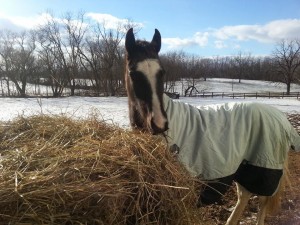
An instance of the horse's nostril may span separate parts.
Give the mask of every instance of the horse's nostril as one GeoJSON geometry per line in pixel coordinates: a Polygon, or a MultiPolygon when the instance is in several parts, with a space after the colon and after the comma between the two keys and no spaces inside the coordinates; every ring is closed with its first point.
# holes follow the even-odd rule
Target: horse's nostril
{"type": "Polygon", "coordinates": [[[167,129],[168,131],[168,122],[165,122],[163,126],[162,127],[158,127],[155,123],[153,119],[151,119],[151,133],[154,134],[159,134],[165,132],[167,129]]]}

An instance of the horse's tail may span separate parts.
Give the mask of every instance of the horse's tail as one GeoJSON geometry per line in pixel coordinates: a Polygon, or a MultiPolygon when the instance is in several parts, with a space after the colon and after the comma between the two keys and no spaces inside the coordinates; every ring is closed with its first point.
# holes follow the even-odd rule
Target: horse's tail
{"type": "Polygon", "coordinates": [[[278,187],[274,195],[267,198],[266,209],[267,214],[274,215],[281,209],[281,200],[283,192],[286,186],[287,186],[291,187],[290,176],[288,165],[288,157],[287,157],[284,164],[283,174],[279,182],[278,187]]]}

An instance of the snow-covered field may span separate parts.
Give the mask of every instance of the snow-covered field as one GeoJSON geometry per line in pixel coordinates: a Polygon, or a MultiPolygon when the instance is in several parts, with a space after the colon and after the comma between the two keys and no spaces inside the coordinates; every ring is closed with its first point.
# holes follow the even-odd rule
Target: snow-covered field
{"type": "MultiPolygon", "coordinates": [[[[98,116],[110,123],[116,124],[127,129],[129,123],[127,101],[127,97],[66,97],[64,98],[0,98],[1,105],[0,118],[1,121],[8,121],[13,119],[20,115],[28,116],[41,113],[48,114],[61,114],[74,117],[74,118],[81,119],[94,115],[98,116]]],[[[182,101],[196,106],[212,104],[216,104],[235,101],[236,102],[259,102],[271,105],[287,113],[300,113],[300,99],[292,98],[277,99],[273,98],[269,99],[265,98],[258,98],[234,99],[217,97],[211,98],[180,97],[179,101],[182,101]]],[[[234,83],[234,92],[279,91],[285,91],[285,86],[266,82],[256,81],[242,81],[242,84],[234,83]]],[[[206,91],[229,92],[228,88],[231,88],[232,84],[232,80],[214,79],[207,82],[206,91]]],[[[292,91],[300,91],[300,86],[293,86],[292,91]]],[[[206,82],[202,82],[201,85],[205,85],[206,82]]]]}
{"type": "MultiPolygon", "coordinates": [[[[232,79],[212,78],[208,78],[207,81],[196,82],[196,86],[198,91],[211,92],[239,92],[243,93],[268,92],[286,92],[286,85],[282,83],[277,83],[268,81],[248,80],[242,80],[240,84],[237,79],[232,79]]],[[[294,92],[300,92],[300,85],[295,84],[291,84],[291,91],[294,92]]],[[[180,93],[182,92],[182,85],[179,81],[176,86],[176,90],[180,93]]]]}

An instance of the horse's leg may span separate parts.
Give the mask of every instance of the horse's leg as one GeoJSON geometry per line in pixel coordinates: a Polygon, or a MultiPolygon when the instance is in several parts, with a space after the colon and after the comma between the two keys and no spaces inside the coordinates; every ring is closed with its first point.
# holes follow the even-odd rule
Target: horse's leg
{"type": "Polygon", "coordinates": [[[238,222],[243,212],[243,211],[247,204],[249,199],[250,198],[252,194],[248,191],[242,186],[240,184],[236,183],[237,189],[237,193],[238,199],[235,207],[233,211],[228,219],[226,223],[226,225],[234,225],[238,224],[238,222]]]}
{"type": "Polygon", "coordinates": [[[257,225],[264,225],[264,221],[266,216],[266,214],[274,214],[280,209],[281,201],[281,197],[284,187],[285,179],[287,179],[285,174],[284,174],[279,182],[277,189],[274,195],[272,196],[259,196],[259,212],[257,218],[257,225]]]}
{"type": "Polygon", "coordinates": [[[264,225],[265,215],[266,217],[267,206],[268,198],[271,198],[267,196],[259,196],[259,211],[257,217],[257,223],[255,224],[260,225],[264,225]]]}

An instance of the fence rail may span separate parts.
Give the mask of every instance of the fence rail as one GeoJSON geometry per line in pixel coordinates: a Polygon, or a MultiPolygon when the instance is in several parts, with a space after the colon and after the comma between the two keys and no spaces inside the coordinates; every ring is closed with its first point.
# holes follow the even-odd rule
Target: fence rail
{"type": "Polygon", "coordinates": [[[193,94],[188,97],[195,97],[212,98],[216,97],[229,98],[251,98],[295,98],[300,99],[300,92],[290,92],[290,94],[288,96],[286,92],[254,92],[248,93],[230,92],[200,92],[202,93],[193,94]]]}
{"type": "MultiPolygon", "coordinates": [[[[231,99],[240,98],[293,98],[300,99],[300,92],[291,92],[288,96],[286,92],[250,92],[246,93],[236,92],[202,92],[200,93],[192,93],[191,95],[187,95],[187,97],[193,97],[212,98],[216,97],[227,98],[233,98],[231,99]]],[[[75,91],[75,95],[78,96],[105,96],[107,95],[97,93],[90,90],[83,90],[79,89],[75,91]]],[[[46,98],[53,97],[53,94],[49,92],[46,92],[42,94],[33,92],[29,92],[31,93],[26,93],[26,97],[40,97],[38,98],[44,97],[46,98]]],[[[0,91],[0,98],[5,97],[20,97],[19,93],[16,91],[11,91],[10,95],[7,95],[7,93],[1,93],[0,91]]],[[[168,92],[170,97],[175,98],[179,98],[179,93],[177,92],[171,93],[173,92],[168,92]]],[[[124,91],[118,91],[115,96],[126,96],[126,92],[124,91]]],[[[69,96],[72,94],[66,90],[62,93],[61,97],[69,96]]]]}

